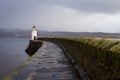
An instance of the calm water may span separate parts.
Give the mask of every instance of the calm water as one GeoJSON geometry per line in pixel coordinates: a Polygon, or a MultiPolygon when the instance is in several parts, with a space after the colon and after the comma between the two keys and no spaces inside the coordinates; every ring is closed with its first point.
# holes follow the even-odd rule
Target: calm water
{"type": "Polygon", "coordinates": [[[7,75],[12,71],[26,60],[27,60],[29,56],[25,53],[25,49],[27,48],[29,41],[29,39],[27,38],[0,38],[0,80],[5,76],[7,75]]]}

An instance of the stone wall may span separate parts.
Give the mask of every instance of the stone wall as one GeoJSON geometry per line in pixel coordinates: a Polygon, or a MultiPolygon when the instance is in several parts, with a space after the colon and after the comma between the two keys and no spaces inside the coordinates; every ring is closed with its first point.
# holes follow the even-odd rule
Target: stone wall
{"type": "Polygon", "coordinates": [[[112,40],[103,39],[97,38],[47,38],[42,40],[46,40],[51,41],[62,44],[65,47],[76,62],[78,64],[85,70],[92,80],[119,80],[120,78],[120,41],[112,40]]]}

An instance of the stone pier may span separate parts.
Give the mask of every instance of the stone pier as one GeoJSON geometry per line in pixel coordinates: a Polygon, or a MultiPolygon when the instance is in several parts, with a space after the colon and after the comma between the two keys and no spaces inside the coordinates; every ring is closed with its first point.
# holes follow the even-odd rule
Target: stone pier
{"type": "Polygon", "coordinates": [[[11,80],[78,80],[77,77],[76,77],[74,72],[72,66],[69,61],[64,54],[64,53],[61,48],[57,45],[53,43],[49,42],[43,42],[43,44],[41,48],[33,55],[27,64],[23,66],[13,75],[12,76],[12,77],[8,79],[11,80]]]}

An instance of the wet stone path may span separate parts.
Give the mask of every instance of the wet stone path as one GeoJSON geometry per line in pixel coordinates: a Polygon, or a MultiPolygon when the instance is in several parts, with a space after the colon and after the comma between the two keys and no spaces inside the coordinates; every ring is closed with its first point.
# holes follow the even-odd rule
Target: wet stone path
{"type": "Polygon", "coordinates": [[[70,63],[69,62],[69,61],[64,54],[61,48],[55,44],[50,42],[44,42],[41,48],[36,52],[35,56],[33,56],[31,61],[26,65],[19,70],[16,75],[13,76],[12,79],[9,80],[78,80],[75,76],[73,69],[70,63]]]}

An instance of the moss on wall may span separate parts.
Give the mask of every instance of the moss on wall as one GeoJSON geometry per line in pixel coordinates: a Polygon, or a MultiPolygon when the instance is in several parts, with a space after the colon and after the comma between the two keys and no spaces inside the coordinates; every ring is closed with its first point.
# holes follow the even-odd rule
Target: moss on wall
{"type": "Polygon", "coordinates": [[[75,59],[76,63],[80,65],[87,73],[91,78],[93,80],[116,80],[120,79],[120,41],[112,40],[103,39],[99,38],[48,38],[44,40],[46,40],[53,41],[59,43],[61,43],[69,52],[71,56],[75,59]]]}

